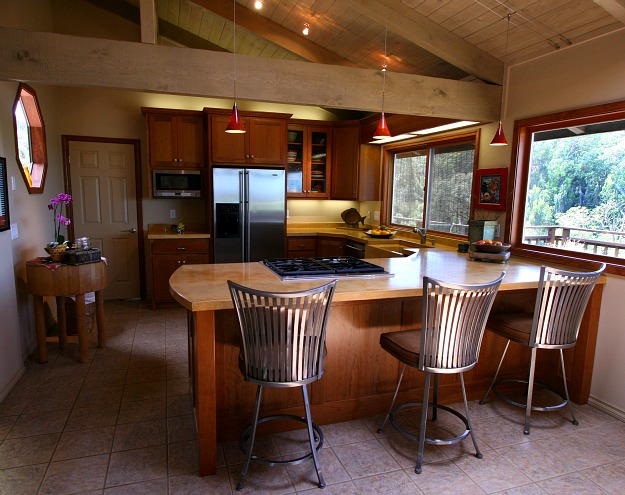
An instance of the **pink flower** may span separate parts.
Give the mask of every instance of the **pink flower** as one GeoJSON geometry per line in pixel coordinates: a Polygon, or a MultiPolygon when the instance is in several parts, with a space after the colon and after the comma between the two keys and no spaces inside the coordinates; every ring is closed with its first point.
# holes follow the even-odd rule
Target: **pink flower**
{"type": "Polygon", "coordinates": [[[47,209],[53,211],[54,219],[55,235],[53,245],[65,243],[65,237],[60,232],[61,226],[70,226],[71,220],[63,215],[63,205],[69,205],[72,201],[71,195],[64,193],[60,193],[55,197],[51,198],[50,203],[47,209]]]}

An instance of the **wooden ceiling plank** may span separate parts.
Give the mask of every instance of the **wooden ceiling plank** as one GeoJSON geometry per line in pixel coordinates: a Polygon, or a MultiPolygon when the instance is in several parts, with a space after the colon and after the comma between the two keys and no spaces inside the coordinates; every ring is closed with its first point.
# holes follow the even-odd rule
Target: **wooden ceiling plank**
{"type": "MultiPolygon", "coordinates": [[[[299,36],[256,13],[237,5],[237,24],[251,31],[273,43],[303,58],[312,62],[337,65],[352,66],[347,60],[299,36]]],[[[199,5],[232,22],[233,13],[232,3],[226,0],[193,0],[199,5]]]]}
{"type": "Polygon", "coordinates": [[[201,8],[195,4],[187,3],[189,4],[190,12],[189,31],[196,35],[200,36],[200,29],[203,17],[203,13],[201,8]]]}
{"type": "MultiPolygon", "coordinates": [[[[65,86],[102,87],[173,94],[223,98],[231,98],[231,54],[182,48],[36,32],[0,27],[0,80],[20,81],[65,86]]],[[[373,112],[379,111],[381,82],[379,71],[284,60],[270,60],[240,55],[237,59],[242,76],[237,80],[237,97],[245,100],[339,108],[373,112]]],[[[391,113],[484,121],[493,121],[498,119],[501,90],[499,86],[395,73],[386,86],[385,110],[391,113]]]]}
{"type": "Polygon", "coordinates": [[[199,49],[218,51],[222,52],[226,51],[225,49],[189,32],[161,19],[159,22],[159,34],[185,47],[199,49]]]}
{"type": "Polygon", "coordinates": [[[407,40],[420,46],[446,61],[468,73],[487,81],[502,84],[503,78],[503,63],[494,57],[465,41],[412,9],[405,7],[400,0],[346,0],[346,3],[364,15],[383,25],[387,22],[389,29],[407,40]]]}

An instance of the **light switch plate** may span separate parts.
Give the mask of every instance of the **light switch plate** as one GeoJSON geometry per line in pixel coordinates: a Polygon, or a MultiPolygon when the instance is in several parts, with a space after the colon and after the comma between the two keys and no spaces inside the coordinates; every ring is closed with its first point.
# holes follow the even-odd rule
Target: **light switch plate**
{"type": "Polygon", "coordinates": [[[18,225],[15,223],[14,223],[10,225],[11,235],[11,239],[14,240],[18,238],[19,236],[18,229],[18,225]]]}
{"type": "Polygon", "coordinates": [[[11,176],[11,190],[14,191],[16,190],[16,186],[15,177],[13,176],[11,176]]]}
{"type": "Polygon", "coordinates": [[[175,219],[176,217],[176,211],[175,209],[171,209],[169,212],[170,219],[175,219]]]}

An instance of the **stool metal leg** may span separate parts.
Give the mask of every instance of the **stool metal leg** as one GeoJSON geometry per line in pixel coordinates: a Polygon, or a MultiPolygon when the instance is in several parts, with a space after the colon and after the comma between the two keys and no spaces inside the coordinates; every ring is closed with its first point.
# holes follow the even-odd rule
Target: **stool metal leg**
{"type": "Polygon", "coordinates": [[[425,373],[425,382],[422,403],[421,424],[420,422],[419,440],[415,473],[419,475],[422,471],[423,456],[425,441],[425,436],[427,420],[429,398],[430,378],[431,373],[427,371],[425,373]]]}
{"type": "Polygon", "coordinates": [[[312,421],[309,400],[307,390],[307,386],[303,384],[302,390],[304,401],[305,411],[309,440],[315,468],[319,482],[319,488],[323,488],[327,485],[323,477],[315,445],[315,439],[313,431],[312,421]]]}
{"type": "Polygon", "coordinates": [[[246,460],[243,468],[240,474],[239,480],[236,487],[237,490],[241,490],[243,488],[251,460],[252,456],[259,415],[262,392],[262,385],[258,385],[257,392],[252,429],[252,433],[250,439],[249,447],[246,456],[246,460]]]}
{"type": "Polygon", "coordinates": [[[391,404],[384,421],[382,425],[378,428],[377,432],[382,433],[386,424],[388,421],[392,413],[396,400],[400,387],[407,365],[405,363],[400,374],[394,395],[391,404]]]}
{"type": "Polygon", "coordinates": [[[504,359],[510,344],[510,340],[508,340],[505,347],[503,352],[495,374],[493,379],[486,393],[483,398],[479,401],[479,404],[483,404],[485,403],[488,396],[493,388],[495,384],[502,365],[504,359]]]}
{"type": "Polygon", "coordinates": [[[439,375],[434,373],[433,399],[432,400],[433,406],[432,421],[436,421],[437,420],[438,402],[438,385],[439,375]]]}
{"type": "Polygon", "coordinates": [[[531,351],[528,382],[527,392],[524,433],[526,435],[530,435],[530,420],[532,408],[533,392],[534,383],[535,375],[535,364],[536,360],[537,348],[532,346],[531,351]]]}
{"type": "Polygon", "coordinates": [[[483,456],[479,449],[471,422],[470,417],[467,399],[464,378],[464,373],[461,372],[460,375],[462,391],[466,417],[468,427],[476,452],[476,457],[481,460],[483,456]]]}
{"type": "Polygon", "coordinates": [[[560,349],[560,357],[562,372],[564,388],[567,405],[572,417],[572,424],[576,426],[579,424],[575,417],[574,413],[569,396],[567,384],[565,366],[563,353],[563,349],[560,349]]]}

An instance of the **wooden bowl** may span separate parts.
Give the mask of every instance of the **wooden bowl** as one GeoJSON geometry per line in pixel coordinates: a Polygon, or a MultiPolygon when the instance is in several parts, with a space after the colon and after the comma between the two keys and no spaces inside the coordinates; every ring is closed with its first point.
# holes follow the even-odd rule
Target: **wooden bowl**
{"type": "Polygon", "coordinates": [[[472,244],[477,251],[489,253],[500,253],[510,250],[508,249],[512,246],[509,244],[496,245],[490,244],[478,244],[474,242],[472,244]]]}

